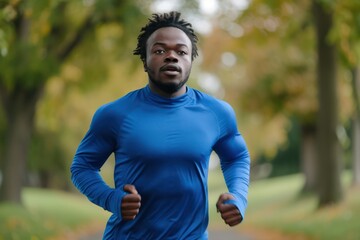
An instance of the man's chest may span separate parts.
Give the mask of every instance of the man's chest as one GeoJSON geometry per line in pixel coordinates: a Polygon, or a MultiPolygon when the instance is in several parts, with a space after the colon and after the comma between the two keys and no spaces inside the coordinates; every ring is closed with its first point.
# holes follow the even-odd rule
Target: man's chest
{"type": "Polygon", "coordinates": [[[218,138],[219,132],[218,124],[216,118],[212,112],[196,108],[188,108],[186,109],[154,109],[146,111],[135,111],[128,115],[124,119],[121,125],[118,137],[118,144],[119,150],[129,156],[132,156],[140,154],[144,156],[151,154],[151,156],[157,155],[161,156],[178,155],[192,155],[196,156],[210,153],[214,144],[218,138]]]}

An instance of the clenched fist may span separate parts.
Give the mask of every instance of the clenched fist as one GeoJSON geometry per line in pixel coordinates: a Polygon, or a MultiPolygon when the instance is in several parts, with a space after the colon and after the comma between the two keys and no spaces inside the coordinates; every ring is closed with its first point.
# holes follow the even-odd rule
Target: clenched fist
{"type": "Polygon", "coordinates": [[[121,204],[121,214],[123,219],[126,220],[132,220],[135,218],[139,211],[141,204],[141,197],[138,193],[134,185],[132,185],[128,184],[124,186],[123,190],[127,192],[130,194],[126,194],[123,198],[121,204]]]}
{"type": "Polygon", "coordinates": [[[232,204],[223,203],[227,201],[227,200],[231,200],[236,199],[230,194],[228,193],[224,193],[220,195],[218,200],[216,204],[217,210],[219,213],[220,211],[221,216],[224,221],[224,222],[230,226],[234,226],[238,224],[242,221],[242,216],[240,212],[236,206],[232,204]]]}

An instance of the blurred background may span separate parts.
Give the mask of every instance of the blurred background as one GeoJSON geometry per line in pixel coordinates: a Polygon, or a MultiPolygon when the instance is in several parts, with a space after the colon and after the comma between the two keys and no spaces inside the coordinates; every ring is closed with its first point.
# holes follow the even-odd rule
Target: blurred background
{"type": "MultiPolygon", "coordinates": [[[[210,231],[233,232],[241,239],[360,239],[360,30],[360,0],[274,0],[270,1],[250,0],[71,0],[0,0],[0,239],[80,239],[103,230],[108,214],[88,201],[75,190],[70,180],[69,167],[77,147],[88,128],[93,114],[98,107],[146,84],[147,80],[140,59],[133,55],[140,29],[154,12],[181,11],[184,18],[192,23],[199,37],[199,56],[194,62],[189,85],[229,102],[236,111],[239,130],[246,140],[252,158],[249,204],[244,223],[230,230],[216,213],[215,205],[218,195],[226,190],[216,154],[212,155],[209,175],[210,219],[210,231]]],[[[113,162],[111,157],[102,170],[103,178],[112,186],[113,162]]]]}

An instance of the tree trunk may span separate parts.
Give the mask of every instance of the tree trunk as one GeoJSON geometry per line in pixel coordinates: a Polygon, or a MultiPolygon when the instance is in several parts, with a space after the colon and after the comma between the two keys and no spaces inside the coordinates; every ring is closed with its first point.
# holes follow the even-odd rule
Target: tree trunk
{"type": "Polygon", "coordinates": [[[352,80],[353,95],[355,106],[355,112],[353,120],[353,128],[352,137],[353,141],[352,146],[353,172],[353,185],[358,186],[360,186],[360,147],[359,149],[360,143],[360,89],[360,67],[358,67],[353,71],[352,80]]]}
{"type": "Polygon", "coordinates": [[[316,130],[315,123],[312,125],[305,125],[301,126],[301,165],[304,176],[304,183],[303,187],[301,191],[303,193],[314,193],[316,186],[316,172],[317,174],[316,167],[317,152],[316,143],[316,130]]]}
{"type": "Polygon", "coordinates": [[[7,201],[22,204],[21,191],[25,179],[28,150],[31,139],[31,135],[34,125],[34,119],[36,104],[42,91],[42,87],[39,88],[31,91],[31,90],[22,89],[17,91],[12,92],[16,95],[10,95],[3,97],[4,110],[7,120],[7,126],[6,139],[4,153],[4,159],[3,177],[0,192],[0,201],[7,201]]]}
{"type": "Polygon", "coordinates": [[[353,185],[358,186],[360,186],[360,147],[359,149],[360,143],[360,119],[359,117],[355,117],[353,121],[353,143],[352,148],[353,168],[353,185]]]}
{"type": "Polygon", "coordinates": [[[338,202],[342,200],[343,194],[341,180],[341,175],[342,169],[339,155],[340,151],[340,145],[336,134],[336,130],[338,123],[338,112],[336,86],[336,49],[334,45],[329,42],[328,36],[333,24],[332,13],[322,5],[324,3],[314,0],[314,14],[316,31],[318,60],[317,67],[317,78],[318,98],[319,106],[317,120],[317,145],[318,149],[317,182],[317,190],[319,197],[319,207],[338,202]]]}
{"type": "Polygon", "coordinates": [[[51,177],[52,175],[50,171],[46,170],[40,170],[39,173],[40,187],[43,188],[50,188],[51,184],[51,177]]]}

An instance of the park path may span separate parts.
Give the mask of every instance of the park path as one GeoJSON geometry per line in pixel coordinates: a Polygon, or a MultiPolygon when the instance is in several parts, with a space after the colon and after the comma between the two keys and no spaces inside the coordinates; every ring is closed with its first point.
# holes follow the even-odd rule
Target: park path
{"type": "MultiPolygon", "coordinates": [[[[267,229],[263,229],[256,227],[255,228],[245,223],[239,227],[235,227],[231,228],[226,226],[224,227],[209,227],[208,231],[209,233],[209,240],[265,240],[309,240],[310,238],[304,235],[300,234],[286,234],[279,232],[275,230],[267,229]]],[[[84,227],[78,231],[74,232],[71,231],[64,235],[53,238],[50,240],[101,240],[103,232],[103,224],[95,223],[84,227]]]]}
{"type": "MultiPolygon", "coordinates": [[[[239,231],[227,230],[209,230],[209,240],[257,240],[246,234],[239,233],[239,231]]],[[[102,232],[97,232],[88,235],[84,235],[79,238],[78,240],[101,240],[102,238],[102,232]]]]}

